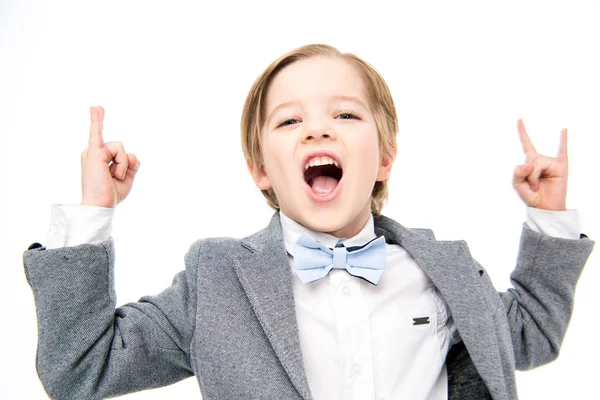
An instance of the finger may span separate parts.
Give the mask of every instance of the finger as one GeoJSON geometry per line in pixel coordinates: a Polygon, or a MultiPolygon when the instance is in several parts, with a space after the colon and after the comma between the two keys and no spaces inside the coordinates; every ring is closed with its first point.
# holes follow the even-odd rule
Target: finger
{"type": "Polygon", "coordinates": [[[127,153],[129,164],[129,169],[131,169],[133,171],[137,171],[139,168],[141,163],[140,162],[138,158],[132,153],[127,153]]]}
{"type": "Polygon", "coordinates": [[[110,162],[112,163],[109,166],[109,171],[111,176],[114,177],[115,177],[116,169],[118,164],[114,162],[110,162]]]}
{"type": "Polygon", "coordinates": [[[521,119],[518,119],[517,126],[518,131],[520,136],[520,140],[522,144],[523,150],[525,154],[537,153],[535,147],[531,141],[528,135],[523,122],[521,119]]]}
{"type": "Polygon", "coordinates": [[[530,186],[527,180],[527,176],[532,172],[533,168],[533,163],[526,163],[526,164],[515,167],[513,178],[513,186],[519,193],[523,193],[526,191],[531,191],[530,186]]]}
{"type": "Polygon", "coordinates": [[[128,155],[127,153],[129,164],[129,166],[127,170],[126,177],[127,178],[134,179],[136,174],[140,167],[141,163],[133,153],[129,153],[128,155]]]}
{"type": "Polygon", "coordinates": [[[121,199],[119,202],[124,198],[131,189],[133,182],[141,164],[134,154],[127,154],[129,163],[129,167],[123,180],[117,180],[115,183],[117,189],[121,194],[121,199]]]}
{"type": "MultiPolygon", "coordinates": [[[[133,180],[141,164],[140,163],[136,156],[130,153],[131,154],[127,154],[129,163],[126,174],[126,178],[129,178],[133,180]]],[[[112,162],[109,167],[109,170],[112,177],[115,177],[115,172],[117,168],[118,164],[116,162],[112,162]]]]}
{"type": "Polygon", "coordinates": [[[101,107],[90,107],[90,133],[89,140],[88,144],[89,148],[98,148],[102,147],[103,143],[102,132],[103,127],[104,109],[101,107]]]}
{"type": "Polygon", "coordinates": [[[533,170],[533,164],[531,163],[527,163],[516,167],[514,171],[513,182],[515,184],[524,182],[531,173],[533,170]]]}
{"type": "Polygon", "coordinates": [[[110,174],[121,180],[125,178],[125,175],[129,166],[129,161],[123,145],[119,142],[110,142],[104,144],[104,148],[105,148],[109,151],[113,161],[113,164],[116,164],[115,169],[110,174]]]}
{"type": "Polygon", "coordinates": [[[527,180],[531,189],[531,190],[536,191],[539,189],[540,185],[539,180],[539,176],[538,176],[531,174],[531,175],[527,177],[527,180]]]}
{"type": "Polygon", "coordinates": [[[547,159],[538,159],[533,165],[533,169],[527,178],[528,182],[530,183],[531,189],[535,191],[539,190],[540,186],[540,179],[544,171],[548,167],[550,163],[547,159]]]}
{"type": "Polygon", "coordinates": [[[567,143],[568,139],[568,130],[565,128],[561,130],[560,144],[557,159],[566,161],[567,159],[568,161],[568,147],[567,143]]]}

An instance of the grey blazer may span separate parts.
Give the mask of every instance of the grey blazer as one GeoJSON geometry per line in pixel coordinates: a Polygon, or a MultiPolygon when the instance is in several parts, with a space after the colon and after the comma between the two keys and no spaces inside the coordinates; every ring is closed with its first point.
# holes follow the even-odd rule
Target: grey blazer
{"type": "MultiPolygon", "coordinates": [[[[112,238],[100,244],[45,250],[42,246],[24,252],[25,273],[35,296],[38,326],[37,372],[51,398],[78,399],[102,398],[170,384],[192,375],[196,376],[204,399],[311,399],[303,365],[295,314],[290,269],[277,212],[267,228],[244,239],[223,238],[203,239],[193,244],[185,257],[186,269],[175,276],[172,286],[158,295],[145,297],[116,309],[113,282],[114,252],[112,238]]],[[[431,231],[407,229],[383,215],[375,220],[376,233],[407,250],[439,289],[450,307],[463,342],[452,347],[447,359],[450,399],[488,398],[517,399],[514,370],[532,368],[556,359],[571,315],[575,286],[594,243],[585,237],[579,240],[558,239],[541,235],[524,226],[517,265],[511,277],[514,288],[502,293],[496,291],[483,267],[473,260],[464,241],[436,241],[431,231]]]]}

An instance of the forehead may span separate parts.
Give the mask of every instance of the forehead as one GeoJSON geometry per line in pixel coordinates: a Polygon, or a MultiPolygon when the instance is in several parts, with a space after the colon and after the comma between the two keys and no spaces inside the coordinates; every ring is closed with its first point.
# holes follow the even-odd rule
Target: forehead
{"type": "Polygon", "coordinates": [[[268,112],[279,104],[290,101],[322,100],[326,101],[335,96],[352,96],[361,99],[364,104],[368,104],[363,80],[357,68],[342,58],[338,57],[316,56],[294,62],[278,72],[269,85],[266,102],[268,112]]]}

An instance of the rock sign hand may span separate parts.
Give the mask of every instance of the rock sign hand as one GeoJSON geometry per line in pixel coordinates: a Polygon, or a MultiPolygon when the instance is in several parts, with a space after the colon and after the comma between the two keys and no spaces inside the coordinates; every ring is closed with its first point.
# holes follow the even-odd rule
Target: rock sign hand
{"type": "Polygon", "coordinates": [[[541,209],[557,211],[566,211],[566,204],[568,173],[567,134],[567,129],[562,129],[561,133],[559,151],[556,158],[549,157],[539,154],[536,150],[528,135],[522,120],[518,119],[517,128],[526,158],[525,163],[515,168],[513,180],[513,185],[520,197],[528,206],[541,209]]]}

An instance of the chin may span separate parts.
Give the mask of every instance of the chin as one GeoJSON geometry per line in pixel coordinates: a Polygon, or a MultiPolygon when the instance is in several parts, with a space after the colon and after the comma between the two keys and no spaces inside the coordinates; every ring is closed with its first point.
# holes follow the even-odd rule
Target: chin
{"type": "Polygon", "coordinates": [[[338,237],[351,237],[358,233],[362,228],[367,220],[370,213],[370,196],[363,206],[362,203],[343,202],[341,196],[331,202],[323,203],[308,202],[308,203],[295,202],[293,209],[282,210],[286,215],[307,228],[312,230],[331,234],[338,237]]]}
{"type": "Polygon", "coordinates": [[[341,213],[336,210],[327,211],[325,210],[319,210],[315,212],[302,213],[296,221],[308,228],[315,231],[328,233],[327,232],[337,231],[345,226],[341,213]]]}
{"type": "Polygon", "coordinates": [[[351,216],[348,210],[341,210],[338,208],[325,210],[322,209],[312,213],[303,216],[301,224],[312,230],[331,234],[345,229],[355,220],[356,216],[351,216]]]}

